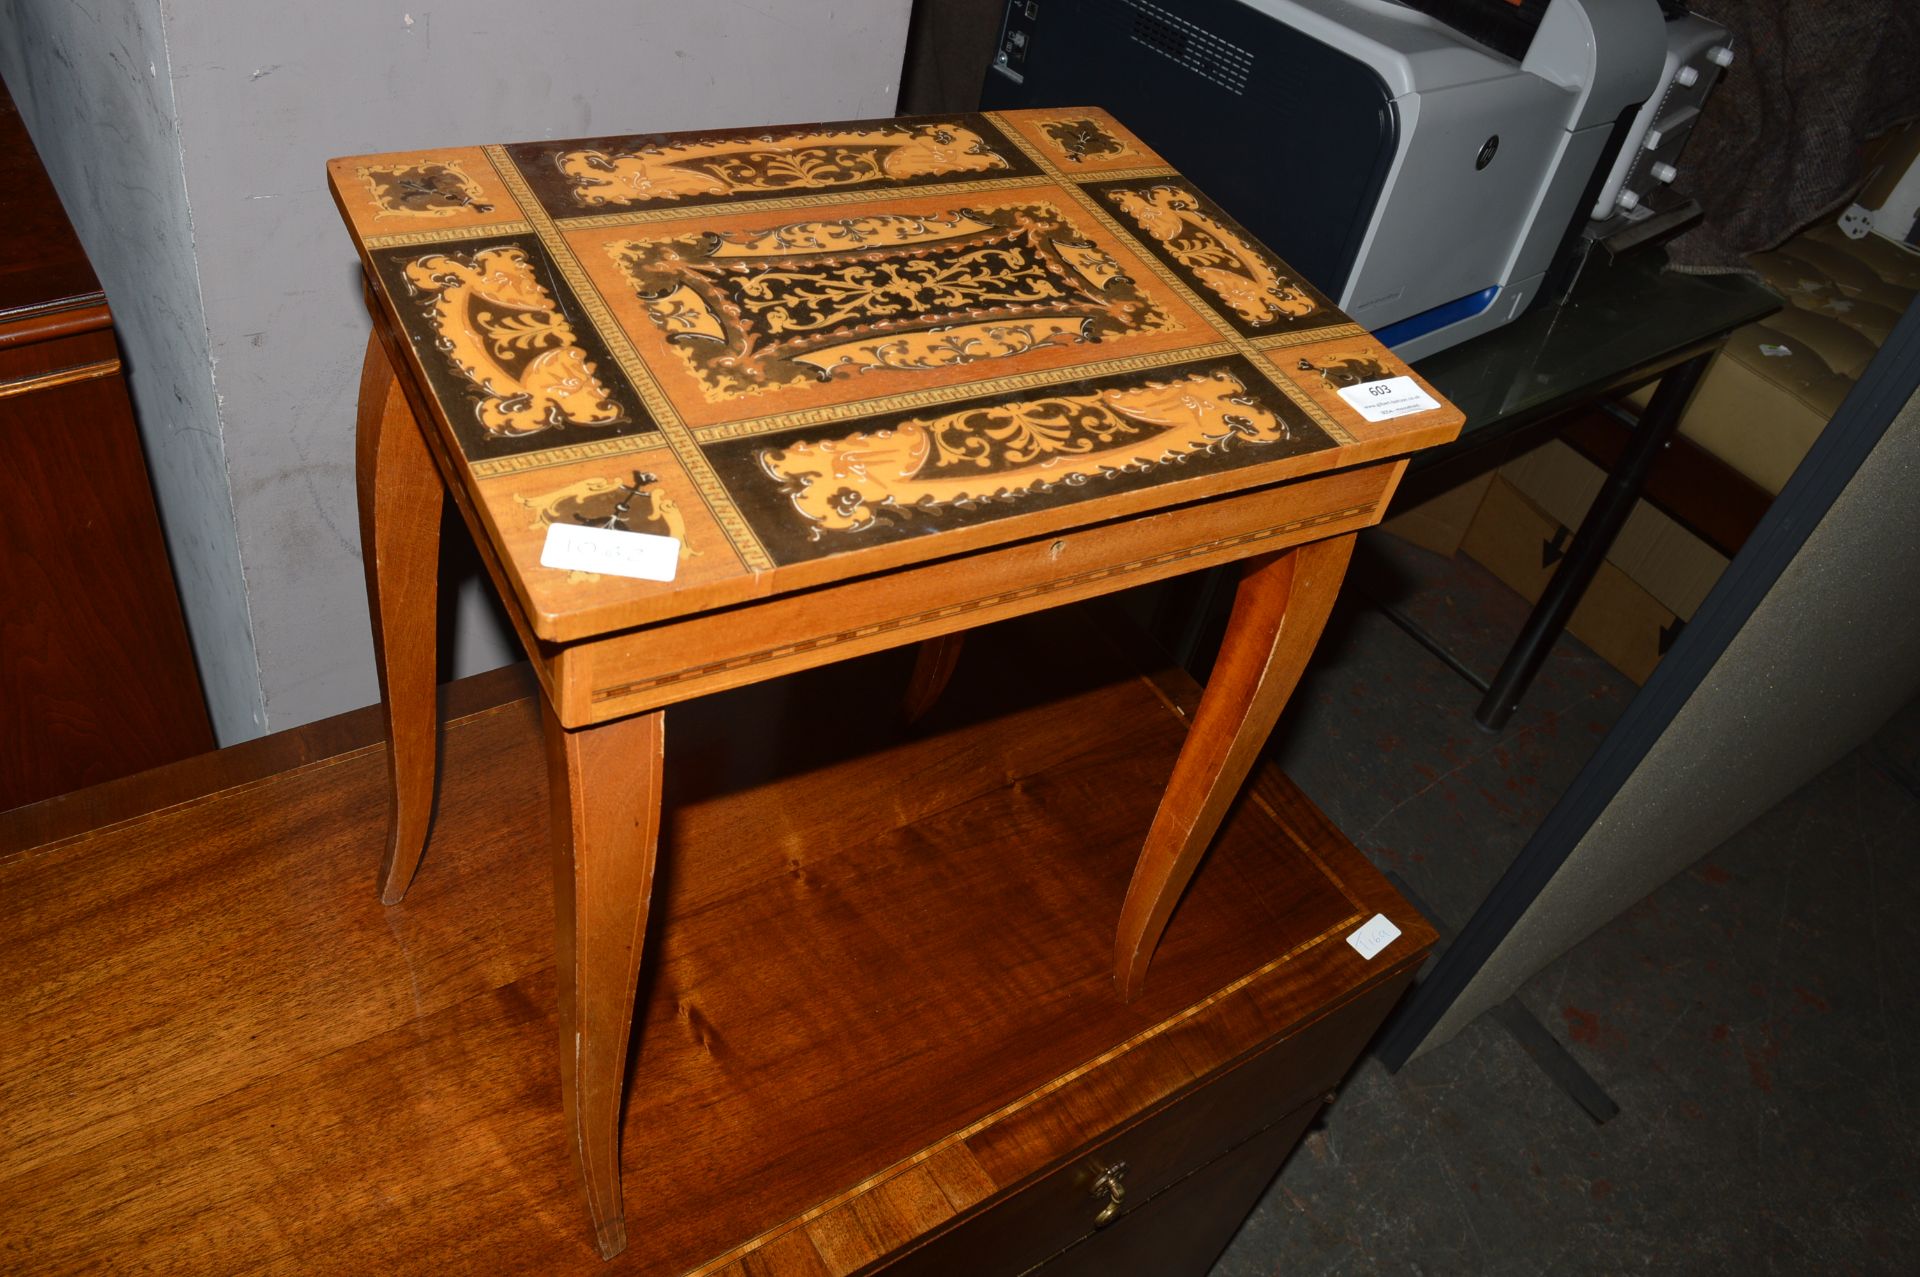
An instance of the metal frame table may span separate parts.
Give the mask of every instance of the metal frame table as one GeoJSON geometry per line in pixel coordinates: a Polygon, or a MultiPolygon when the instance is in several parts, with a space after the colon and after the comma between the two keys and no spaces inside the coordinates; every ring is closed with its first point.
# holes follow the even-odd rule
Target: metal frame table
{"type": "Polygon", "coordinates": [[[1656,389],[1626,448],[1575,532],[1561,561],[1475,710],[1475,723],[1491,731],[1507,723],[1640,497],[1653,464],[1672,437],[1703,374],[1732,331],[1777,310],[1782,301],[1764,286],[1741,275],[1700,276],[1665,272],[1663,254],[1652,248],[1611,260],[1595,252],[1565,304],[1542,307],[1492,333],[1420,360],[1418,370],[1467,414],[1459,440],[1415,458],[1404,492],[1414,501],[1494,466],[1551,438],[1565,412],[1657,381],[1656,389]]]}

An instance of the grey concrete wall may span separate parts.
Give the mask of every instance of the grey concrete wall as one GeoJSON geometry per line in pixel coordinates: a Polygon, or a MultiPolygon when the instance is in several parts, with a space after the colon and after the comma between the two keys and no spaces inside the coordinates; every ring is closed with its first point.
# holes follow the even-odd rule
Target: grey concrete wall
{"type": "Polygon", "coordinates": [[[1414,1054],[1444,1042],[1483,1011],[1509,997],[1525,980],[1858,745],[1920,690],[1920,645],[1913,640],[1914,619],[1920,613],[1920,515],[1911,496],[1920,484],[1920,400],[1919,395],[1907,404],[1855,477],[1695,692],[1552,879],[1414,1054]]]}
{"type": "Polygon", "coordinates": [[[183,175],[173,80],[160,0],[0,0],[0,69],[110,300],[193,647],[219,739],[226,743],[261,733],[267,722],[250,627],[219,416],[208,371],[208,333],[200,297],[190,205],[183,175]]]}
{"type": "MultiPolygon", "coordinates": [[[[360,566],[353,480],[353,400],[367,327],[355,256],[325,187],[324,162],[332,156],[453,144],[883,115],[893,112],[910,0],[849,0],[831,5],[766,4],[737,0],[668,5],[609,0],[334,0],[322,5],[261,4],[254,0],[139,0],[136,25],[157,51],[154,102],[123,107],[164,135],[169,112],[177,122],[172,173],[156,162],[144,182],[173,189],[174,228],[191,227],[191,258],[134,287],[204,313],[192,419],[212,446],[195,459],[203,504],[226,518],[244,576],[245,634],[222,630],[219,657],[244,670],[257,652],[255,694],[267,729],[280,730],[377,699],[360,566]]],[[[485,669],[515,656],[512,639],[491,626],[469,592],[455,673],[485,669]]],[[[69,15],[91,37],[66,41],[91,68],[112,68],[121,36],[69,15]]],[[[92,0],[0,0],[37,20],[21,45],[41,43],[54,14],[93,8],[92,0]]],[[[137,406],[148,416],[171,388],[136,385],[137,406]]],[[[190,617],[220,600],[201,582],[187,596],[190,617]]],[[[103,184],[103,216],[112,217],[113,183],[103,184]]],[[[124,24],[126,4],[98,4],[124,24]]],[[[222,741],[238,738],[222,719],[222,741]]]]}

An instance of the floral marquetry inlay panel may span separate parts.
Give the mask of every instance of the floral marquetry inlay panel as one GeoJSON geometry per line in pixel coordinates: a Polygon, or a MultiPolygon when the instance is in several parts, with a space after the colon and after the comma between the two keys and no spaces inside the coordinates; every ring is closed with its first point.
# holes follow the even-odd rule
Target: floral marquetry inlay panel
{"type": "Polygon", "coordinates": [[[651,424],[592,325],[561,300],[536,244],[514,237],[426,250],[384,253],[377,265],[406,310],[429,353],[423,359],[430,381],[445,388],[441,400],[449,409],[468,456],[473,459],[555,445],[563,441],[651,432],[651,424]]]}
{"type": "Polygon", "coordinates": [[[764,449],[757,455],[762,468],[778,479],[815,538],[826,532],[862,532],[883,518],[905,522],[991,502],[1006,502],[1150,472],[1237,444],[1248,449],[1297,441],[1296,431],[1324,444],[1317,429],[1286,421],[1233,372],[1219,369],[1083,392],[973,408],[931,417],[907,419],[890,428],[764,449]]]}
{"type": "Polygon", "coordinates": [[[1296,276],[1246,232],[1190,187],[1178,182],[1149,180],[1101,187],[1101,194],[1127,224],[1143,233],[1150,245],[1175,269],[1187,277],[1244,332],[1254,333],[1292,327],[1316,327],[1344,320],[1329,301],[1296,276]]]}
{"type": "Polygon", "coordinates": [[[602,140],[596,145],[557,143],[511,148],[553,215],[800,195],[817,192],[1034,174],[1035,168],[1007,138],[980,116],[783,129],[730,130],[719,133],[602,140]]]}
{"type": "Polygon", "coordinates": [[[1079,108],[467,147],[334,161],[332,187],[363,254],[394,351],[430,409],[437,443],[488,529],[537,630],[568,615],[612,607],[627,625],[1000,544],[1389,457],[1458,428],[1450,407],[1383,424],[1365,421],[1336,393],[1342,385],[1408,371],[1109,113],[1079,108]],[[683,549],[671,584],[542,568],[539,545],[555,523],[672,537],[683,549]]]}
{"type": "Polygon", "coordinates": [[[991,172],[1010,168],[1010,161],[971,129],[955,124],[869,130],[847,130],[768,135],[764,139],[655,145],[613,154],[596,150],[566,151],[555,157],[559,168],[572,181],[576,199],[584,206],[624,205],[696,195],[722,196],[743,192],[783,192],[903,179],[991,172]]]}
{"type": "Polygon", "coordinates": [[[1041,127],[1060,155],[1071,164],[1084,164],[1090,161],[1115,162],[1126,159],[1145,160],[1143,152],[1117,137],[1094,119],[1072,117],[1045,121],[1041,127]]]}
{"type": "Polygon", "coordinates": [[[477,185],[456,160],[449,160],[419,164],[363,167],[358,171],[384,216],[445,218],[457,216],[463,211],[484,215],[494,211],[494,206],[483,198],[477,185]]]}
{"type": "Polygon", "coordinates": [[[1048,346],[1068,347],[1179,326],[1057,207],[1028,205],[1005,208],[947,210],[930,216],[900,215],[805,222],[653,240],[615,240],[605,246],[631,282],[647,316],[698,378],[710,401],[737,397],[770,385],[815,383],[885,371],[910,372],[1020,356],[1048,346]]]}
{"type": "Polygon", "coordinates": [[[468,258],[437,253],[420,257],[406,267],[407,282],[418,292],[432,298],[429,309],[438,344],[456,368],[482,392],[475,411],[484,428],[494,436],[524,435],[565,425],[604,426],[619,421],[621,414],[578,343],[572,323],[558,312],[552,297],[535,279],[527,255],[517,248],[487,248],[468,258]]]}

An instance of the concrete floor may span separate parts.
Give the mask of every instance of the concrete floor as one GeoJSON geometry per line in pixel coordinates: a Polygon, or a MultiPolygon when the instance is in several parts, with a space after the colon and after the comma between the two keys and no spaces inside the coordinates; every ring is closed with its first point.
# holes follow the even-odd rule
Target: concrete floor
{"type": "MultiPolygon", "coordinates": [[[[1323,1126],[1308,1136],[1215,1269],[1215,1277],[1330,1274],[1920,1273],[1920,1122],[1902,1080],[1920,1075],[1920,995],[1898,964],[1920,941],[1920,868],[1913,829],[1920,820],[1920,709],[1909,706],[1874,739],[1536,976],[1518,996],[1622,1107],[1619,1117],[1597,1126],[1487,1017],[1393,1075],[1369,1059],[1355,1072],[1323,1126]]],[[[1375,608],[1344,602],[1272,746],[1291,775],[1382,868],[1398,875],[1447,926],[1464,922],[1626,706],[1635,688],[1577,642],[1563,638],[1518,713],[1500,734],[1482,733],[1470,720],[1479,692],[1375,608]]],[[[1378,534],[1355,568],[1363,590],[1391,598],[1471,670],[1490,675],[1527,606],[1470,560],[1445,560],[1378,534]]]]}

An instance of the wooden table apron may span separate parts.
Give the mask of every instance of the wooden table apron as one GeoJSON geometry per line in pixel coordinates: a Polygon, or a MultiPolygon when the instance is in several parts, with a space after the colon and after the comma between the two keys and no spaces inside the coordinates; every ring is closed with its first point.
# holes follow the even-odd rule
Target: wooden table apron
{"type": "MultiPolygon", "coordinates": [[[[368,269],[368,301],[375,320],[361,381],[357,463],[369,598],[389,738],[394,807],[380,890],[388,904],[401,900],[425,847],[434,789],[435,583],[443,493],[452,493],[540,679],[551,792],[563,1091],[569,1137],[603,1256],[625,1247],[619,1161],[619,1112],[660,818],[665,706],[688,698],[909,642],[923,645],[906,703],[916,713],[938,697],[966,628],[1201,568],[1242,560],[1242,576],[1223,648],[1143,847],[1117,923],[1113,969],[1119,997],[1136,995],[1173,909],[1302,671],[1336,596],[1358,529],[1378,521],[1414,447],[1452,437],[1460,416],[1444,403],[1405,424],[1366,425],[1333,394],[1341,375],[1374,380],[1407,370],[1304,286],[1293,286],[1247,241],[1234,241],[1275,300],[1270,321],[1307,313],[1320,330],[1275,338],[1298,363],[1297,384],[1263,373],[1310,420],[1321,451],[1261,471],[1275,480],[1105,488],[1097,501],[1053,507],[1014,525],[960,521],[940,528],[934,557],[923,538],[884,552],[788,564],[787,585],[609,626],[534,606],[486,509],[470,457],[380,272],[368,269]]],[[[1073,122],[1117,143],[1148,178],[1177,176],[1107,115],[1078,110],[1073,122]]],[[[1057,111],[986,117],[1003,143],[1024,130],[1026,158],[1062,184],[1069,179],[1031,143],[1057,111]]],[[[335,191],[357,232],[342,174],[439,171],[412,158],[400,165],[335,161],[335,191]]],[[[1156,267],[1210,334],[1232,336],[1225,312],[1156,267]]],[[[841,138],[920,138],[937,125],[806,126],[841,138]]],[[[1246,308],[1246,280],[1219,294],[1246,308]]],[[[1226,235],[1237,229],[1217,213],[1203,226],[1226,235]]],[[[1085,130],[1061,135],[1084,146],[1085,130]]]]}

